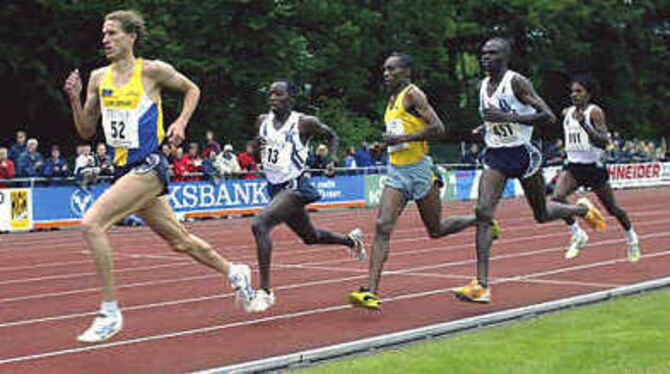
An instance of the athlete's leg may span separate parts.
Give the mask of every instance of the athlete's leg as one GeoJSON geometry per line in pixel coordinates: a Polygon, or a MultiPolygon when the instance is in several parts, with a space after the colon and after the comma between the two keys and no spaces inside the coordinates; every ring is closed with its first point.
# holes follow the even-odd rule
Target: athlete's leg
{"type": "MultiPolygon", "coordinates": [[[[571,195],[578,188],[578,184],[571,172],[566,170],[562,172],[557,182],[552,196],[552,200],[564,204],[568,203],[567,197],[571,195]]],[[[568,225],[572,225],[577,221],[572,217],[567,217],[563,219],[568,225]]]]}
{"type": "Polygon", "coordinates": [[[435,184],[428,194],[423,198],[416,202],[423,222],[431,238],[439,238],[450,234],[459,232],[468,227],[475,225],[476,219],[475,215],[465,216],[453,216],[441,221],[442,209],[439,187],[435,184]]]}
{"type": "MultiPolygon", "coordinates": [[[[350,247],[353,247],[355,244],[352,239],[340,233],[315,228],[312,223],[307,211],[304,207],[301,209],[296,209],[295,211],[285,222],[302,240],[306,245],[325,244],[337,244],[350,247]]],[[[300,201],[296,201],[296,206],[301,205],[300,201]]]]}
{"type": "Polygon", "coordinates": [[[151,229],[168,242],[174,251],[181,253],[185,253],[197,261],[225,275],[229,273],[230,263],[219,255],[209,244],[200,238],[188,232],[184,226],[180,223],[172,209],[169,205],[169,200],[168,196],[162,196],[156,198],[138,212],[140,216],[144,219],[151,229]]]}
{"type": "Polygon", "coordinates": [[[593,191],[596,195],[600,201],[609,213],[616,218],[622,227],[627,231],[631,230],[632,225],[627,214],[627,212],[618,205],[609,181],[598,188],[594,189],[593,191]]]}
{"type": "Polygon", "coordinates": [[[376,228],[371,257],[369,265],[369,280],[368,289],[375,294],[378,290],[383,266],[388,257],[390,242],[390,237],[398,219],[407,203],[404,193],[400,190],[391,187],[385,186],[383,190],[376,220],[376,228]]]}
{"type": "Polygon", "coordinates": [[[83,233],[93,253],[97,274],[103,285],[104,300],[101,306],[100,312],[89,328],[77,337],[78,341],[86,343],[100,342],[109,339],[121,330],[123,325],[123,318],[115,298],[112,254],[112,250],[106,233],[110,226],[127,215],[135,212],[143,207],[156,197],[162,191],[163,186],[157,175],[153,172],[141,174],[128,173],[107,189],[85,214],[82,220],[83,233]]]}
{"type": "Polygon", "coordinates": [[[276,195],[265,209],[258,215],[253,218],[251,226],[257,247],[257,253],[260,275],[260,288],[267,290],[271,289],[270,282],[270,272],[272,248],[272,243],[270,239],[270,233],[273,228],[279,224],[287,221],[290,216],[303,209],[303,204],[298,201],[293,193],[287,190],[283,190],[276,195]]]}
{"type": "Polygon", "coordinates": [[[124,217],[135,212],[149,203],[162,191],[163,185],[155,173],[148,173],[142,174],[128,173],[117,181],[98,198],[84,215],[82,222],[82,228],[84,236],[89,245],[94,257],[97,275],[103,284],[104,301],[115,301],[112,252],[107,233],[110,226],[124,217]]]}
{"type": "Polygon", "coordinates": [[[478,194],[478,203],[475,211],[477,228],[476,233],[477,269],[477,279],[480,286],[488,288],[489,260],[490,249],[492,244],[492,228],[495,211],[502,195],[507,178],[504,174],[495,169],[484,169],[480,178],[478,194]]]}
{"type": "MultiPolygon", "coordinates": [[[[568,217],[563,219],[569,226],[571,233],[571,238],[570,245],[564,256],[567,259],[572,259],[578,256],[582,248],[587,244],[589,237],[585,231],[579,227],[579,225],[573,217],[568,217]]],[[[579,186],[579,184],[573,175],[569,170],[565,170],[560,176],[553,193],[552,200],[560,203],[567,204],[567,197],[575,191],[579,186]]]]}
{"type": "Polygon", "coordinates": [[[522,186],[527,200],[533,211],[535,220],[539,223],[545,223],[557,219],[571,217],[577,215],[584,218],[589,210],[587,206],[579,204],[577,205],[570,205],[546,200],[546,193],[544,180],[541,169],[533,175],[527,178],[520,180],[522,186]]]}
{"type": "Polygon", "coordinates": [[[633,228],[626,211],[617,204],[613,191],[609,182],[608,182],[597,188],[594,191],[609,213],[616,218],[625,231],[628,244],[627,255],[629,262],[637,262],[641,256],[641,251],[637,234],[633,228]]]}

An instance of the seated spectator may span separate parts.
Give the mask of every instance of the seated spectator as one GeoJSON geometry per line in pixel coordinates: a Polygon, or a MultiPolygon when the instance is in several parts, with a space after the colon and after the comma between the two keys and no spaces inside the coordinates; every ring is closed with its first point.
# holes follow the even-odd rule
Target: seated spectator
{"type": "Polygon", "coordinates": [[[618,131],[614,131],[610,137],[610,140],[614,145],[617,151],[620,151],[623,147],[625,143],[624,139],[621,137],[618,131]]]}
{"type": "Polygon", "coordinates": [[[348,169],[353,169],[357,168],[356,158],[355,157],[356,151],[354,147],[349,147],[346,151],[344,159],[344,167],[348,169]]]}
{"type": "Polygon", "coordinates": [[[27,136],[25,131],[16,131],[16,143],[10,147],[8,155],[9,159],[11,159],[15,165],[17,164],[19,159],[20,155],[26,151],[26,144],[27,136]]]}
{"type": "Polygon", "coordinates": [[[75,166],[73,171],[74,175],[78,182],[80,187],[85,190],[88,190],[90,186],[96,183],[100,170],[96,165],[95,157],[91,151],[91,145],[83,144],[76,147],[78,156],[75,160],[75,166]]]}
{"type": "Polygon", "coordinates": [[[562,163],[566,155],[565,152],[562,139],[557,139],[554,143],[550,143],[547,147],[544,153],[545,157],[545,165],[558,165],[562,163]]]}
{"type": "Polygon", "coordinates": [[[183,153],[183,147],[176,147],[174,150],[173,173],[173,181],[185,181],[187,177],[186,176],[188,168],[188,164],[189,160],[185,156],[183,153]]]}
{"type": "Polygon", "coordinates": [[[53,178],[64,178],[68,177],[69,173],[69,169],[67,163],[61,156],[60,150],[58,145],[53,145],[51,149],[51,157],[46,160],[45,165],[43,171],[43,176],[50,179],[53,178]]]}
{"type": "Polygon", "coordinates": [[[206,133],[206,143],[204,148],[202,152],[202,159],[208,159],[211,152],[214,152],[217,156],[221,151],[221,147],[219,143],[214,139],[214,135],[213,131],[209,130],[206,133]]]}
{"type": "Polygon", "coordinates": [[[331,159],[328,153],[328,147],[324,144],[319,144],[315,153],[310,152],[307,159],[307,164],[310,169],[314,169],[311,175],[317,176],[321,176],[329,163],[331,159]]]}
{"type": "Polygon", "coordinates": [[[161,151],[165,157],[168,163],[168,164],[172,165],[174,162],[174,156],[175,150],[172,145],[167,142],[161,146],[161,151]]]}
{"type": "Polygon", "coordinates": [[[233,146],[230,144],[226,144],[222,153],[219,154],[216,158],[214,165],[217,170],[220,177],[223,178],[230,178],[234,176],[241,171],[237,158],[233,151],[233,146]]]}
{"type": "Polygon", "coordinates": [[[623,146],[620,152],[618,153],[616,161],[618,163],[628,163],[633,162],[634,155],[636,151],[635,143],[631,141],[625,141],[623,146]]]}
{"type": "Polygon", "coordinates": [[[33,178],[41,176],[41,172],[44,165],[43,157],[37,150],[38,146],[38,142],[35,138],[31,138],[26,143],[26,151],[22,153],[19,157],[16,173],[18,177],[33,178]]]}
{"type": "Polygon", "coordinates": [[[651,161],[652,157],[651,153],[648,150],[647,146],[644,141],[636,141],[634,147],[633,151],[632,162],[637,162],[642,163],[651,161]]]}
{"type": "Polygon", "coordinates": [[[204,159],[202,166],[203,172],[205,176],[205,179],[210,180],[218,181],[220,179],[220,175],[215,165],[217,154],[214,152],[209,152],[209,157],[204,159]]]}
{"type": "Polygon", "coordinates": [[[248,142],[245,146],[245,151],[241,153],[237,157],[239,166],[242,172],[246,172],[243,178],[246,179],[252,179],[256,178],[255,172],[259,169],[258,168],[254,154],[253,142],[248,142]]]}
{"type": "Polygon", "coordinates": [[[201,179],[198,174],[202,173],[203,169],[202,165],[204,160],[199,156],[199,146],[196,142],[189,143],[189,148],[188,152],[184,157],[186,160],[186,164],[187,180],[192,181],[196,181],[201,179]]]}
{"type": "Polygon", "coordinates": [[[355,157],[356,163],[358,168],[368,168],[374,165],[372,156],[370,152],[368,143],[362,141],[360,148],[356,152],[355,157]]]}
{"type": "Polygon", "coordinates": [[[377,167],[376,172],[378,173],[387,171],[386,170],[385,166],[387,166],[389,161],[388,153],[386,152],[386,148],[382,147],[380,143],[374,143],[372,149],[371,153],[373,161],[374,166],[377,167]]]}
{"type": "Polygon", "coordinates": [[[96,145],[96,153],[95,157],[96,161],[96,166],[98,166],[100,170],[100,175],[105,176],[110,176],[114,175],[114,166],[110,157],[107,151],[107,147],[105,143],[101,142],[96,145]]]}
{"type": "MultiPolygon", "coordinates": [[[[4,147],[0,147],[0,179],[11,179],[15,177],[15,173],[14,164],[12,160],[8,158],[8,149],[4,147]]],[[[7,185],[3,183],[4,184],[0,184],[0,187],[7,187],[7,185]]]]}

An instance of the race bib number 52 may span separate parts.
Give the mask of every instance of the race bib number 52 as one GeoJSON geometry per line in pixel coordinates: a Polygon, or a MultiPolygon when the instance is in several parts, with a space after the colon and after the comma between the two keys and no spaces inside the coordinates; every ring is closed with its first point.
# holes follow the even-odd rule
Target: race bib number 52
{"type": "Polygon", "coordinates": [[[132,149],[139,148],[139,123],[135,110],[117,109],[107,109],[103,115],[103,126],[105,134],[106,142],[109,146],[116,147],[124,147],[132,149]]]}

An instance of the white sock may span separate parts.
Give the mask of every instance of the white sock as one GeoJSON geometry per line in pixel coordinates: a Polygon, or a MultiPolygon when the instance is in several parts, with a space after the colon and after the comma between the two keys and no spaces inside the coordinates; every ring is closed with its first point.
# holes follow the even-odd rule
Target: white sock
{"type": "Polygon", "coordinates": [[[118,301],[114,300],[115,301],[103,301],[101,305],[101,311],[106,315],[115,315],[120,314],[120,310],[118,305],[118,301]]]}
{"type": "Polygon", "coordinates": [[[626,236],[628,240],[629,243],[637,242],[638,240],[638,239],[637,235],[632,227],[627,231],[626,232],[626,236]]]}
{"type": "Polygon", "coordinates": [[[581,230],[579,225],[576,221],[571,225],[569,227],[571,232],[574,236],[576,234],[581,230]]]}
{"type": "Polygon", "coordinates": [[[233,280],[234,270],[235,272],[235,267],[236,265],[234,263],[230,262],[229,264],[229,268],[227,276],[228,276],[229,280],[233,280]]]}

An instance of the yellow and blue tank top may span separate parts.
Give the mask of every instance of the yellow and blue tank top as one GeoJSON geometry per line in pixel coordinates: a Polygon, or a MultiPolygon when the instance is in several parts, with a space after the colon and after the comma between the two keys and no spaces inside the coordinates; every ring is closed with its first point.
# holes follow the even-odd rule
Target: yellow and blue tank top
{"type": "MultiPolygon", "coordinates": [[[[386,132],[395,135],[411,134],[419,132],[425,129],[427,125],[425,121],[408,112],[403,105],[403,101],[408,91],[414,85],[410,84],[398,94],[393,103],[387,106],[384,118],[386,125],[386,132]]],[[[405,165],[419,163],[427,154],[429,149],[427,141],[417,141],[397,144],[389,147],[389,160],[392,165],[405,165]]]]}
{"type": "Polygon", "coordinates": [[[119,87],[114,82],[112,64],[106,68],[102,81],[99,87],[99,93],[103,127],[110,156],[115,166],[121,167],[133,165],[145,159],[149,154],[157,151],[164,138],[163,118],[161,100],[154,101],[147,96],[142,81],[143,59],[136,59],[131,77],[127,83],[119,87]]]}

